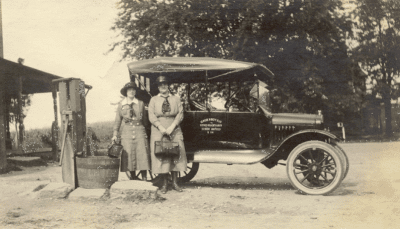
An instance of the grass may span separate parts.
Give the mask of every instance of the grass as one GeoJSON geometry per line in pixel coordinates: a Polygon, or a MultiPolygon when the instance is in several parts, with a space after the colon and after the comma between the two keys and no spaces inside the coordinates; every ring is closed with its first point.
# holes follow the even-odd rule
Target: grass
{"type": "MultiPolygon", "coordinates": [[[[32,152],[37,149],[47,148],[51,148],[52,146],[52,140],[51,129],[49,128],[41,128],[37,129],[33,129],[25,132],[24,140],[24,144],[22,145],[22,149],[27,153],[32,152]]],[[[14,139],[15,133],[16,132],[11,132],[11,138],[14,139]]]]}
{"type": "Polygon", "coordinates": [[[87,124],[87,127],[92,129],[98,141],[98,145],[100,149],[105,149],[111,143],[111,139],[113,135],[113,126],[114,122],[112,121],[107,121],[105,122],[98,122],[87,124]]]}
{"type": "MultiPolygon", "coordinates": [[[[32,152],[38,149],[45,148],[52,148],[52,137],[50,128],[39,128],[37,129],[33,129],[25,131],[24,143],[22,147],[25,152],[28,153],[32,152]]],[[[95,134],[93,138],[97,143],[98,149],[106,149],[109,144],[111,143],[111,139],[113,134],[113,121],[106,122],[101,122],[91,123],[87,124],[87,127],[92,129],[95,134]]],[[[59,141],[61,141],[62,134],[59,130],[59,141]]],[[[11,132],[11,136],[15,136],[15,132],[11,132]]],[[[59,148],[61,146],[61,142],[59,142],[59,148]]]]}

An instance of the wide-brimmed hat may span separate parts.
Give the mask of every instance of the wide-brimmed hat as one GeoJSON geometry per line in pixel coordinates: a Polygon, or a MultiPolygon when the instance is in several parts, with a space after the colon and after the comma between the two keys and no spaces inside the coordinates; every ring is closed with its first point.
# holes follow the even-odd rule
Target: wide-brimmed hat
{"type": "Polygon", "coordinates": [[[137,88],[137,86],[135,82],[130,82],[124,85],[124,86],[120,91],[121,94],[126,97],[127,95],[127,90],[128,88],[132,88],[136,90],[137,88]]]}
{"type": "Polygon", "coordinates": [[[157,85],[159,85],[163,83],[168,84],[169,82],[167,77],[165,76],[159,76],[156,80],[157,85]]]}

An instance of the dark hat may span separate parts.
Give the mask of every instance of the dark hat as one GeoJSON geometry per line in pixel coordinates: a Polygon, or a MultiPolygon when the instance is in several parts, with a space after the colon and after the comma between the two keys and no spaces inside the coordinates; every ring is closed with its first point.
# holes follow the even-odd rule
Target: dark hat
{"type": "Polygon", "coordinates": [[[159,84],[164,83],[168,84],[169,82],[168,83],[168,78],[165,76],[159,76],[156,80],[157,85],[161,85],[159,84]]]}
{"type": "Polygon", "coordinates": [[[121,94],[126,97],[127,95],[127,90],[128,88],[132,88],[136,90],[137,88],[137,86],[135,82],[130,82],[124,85],[124,86],[120,91],[121,94]]]}

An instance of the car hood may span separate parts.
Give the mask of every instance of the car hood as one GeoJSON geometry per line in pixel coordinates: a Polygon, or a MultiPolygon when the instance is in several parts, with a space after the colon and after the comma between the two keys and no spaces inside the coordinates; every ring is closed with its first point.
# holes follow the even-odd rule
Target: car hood
{"type": "Polygon", "coordinates": [[[272,124],[275,125],[312,125],[319,124],[323,123],[323,116],[321,115],[312,114],[294,113],[275,113],[277,114],[272,114],[272,124]]]}

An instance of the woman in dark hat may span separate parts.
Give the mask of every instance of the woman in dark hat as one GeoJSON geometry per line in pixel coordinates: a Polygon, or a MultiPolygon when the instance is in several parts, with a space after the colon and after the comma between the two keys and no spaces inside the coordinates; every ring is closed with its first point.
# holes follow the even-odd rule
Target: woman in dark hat
{"type": "Polygon", "coordinates": [[[159,93],[158,95],[151,98],[148,109],[149,119],[152,125],[151,128],[151,137],[150,141],[151,153],[152,172],[159,175],[162,179],[162,186],[160,190],[163,194],[167,192],[167,176],[171,171],[172,179],[172,188],[177,191],[182,192],[183,190],[178,186],[177,181],[178,172],[186,171],[187,167],[187,161],[182,132],[179,125],[183,119],[183,108],[179,96],[174,96],[169,93],[168,79],[165,76],[161,76],[156,79],[158,85],[159,93]],[[168,135],[173,142],[178,142],[180,151],[180,155],[174,158],[156,157],[154,153],[154,148],[155,141],[160,141],[164,135],[168,135]]]}
{"type": "Polygon", "coordinates": [[[131,171],[132,177],[134,177],[136,169],[141,171],[143,180],[147,181],[147,170],[150,170],[150,156],[147,137],[145,129],[143,125],[143,119],[145,107],[143,101],[136,98],[136,93],[137,87],[135,82],[129,82],[120,90],[121,94],[125,97],[118,105],[113,131],[112,142],[116,141],[118,139],[118,135],[122,122],[121,143],[128,156],[127,170],[121,172],[131,171]]]}

